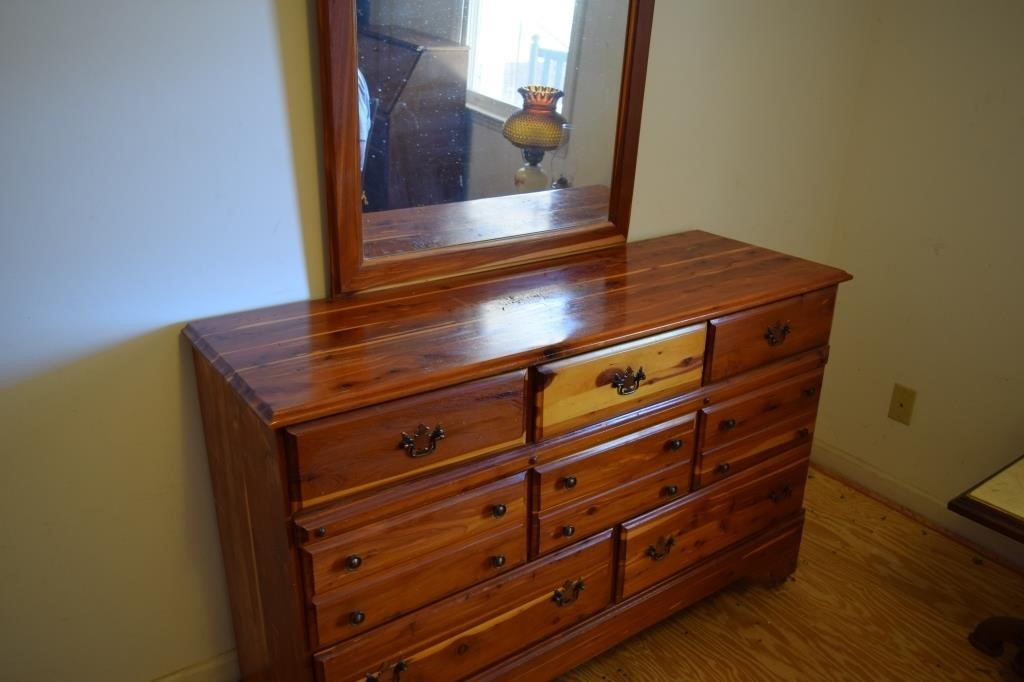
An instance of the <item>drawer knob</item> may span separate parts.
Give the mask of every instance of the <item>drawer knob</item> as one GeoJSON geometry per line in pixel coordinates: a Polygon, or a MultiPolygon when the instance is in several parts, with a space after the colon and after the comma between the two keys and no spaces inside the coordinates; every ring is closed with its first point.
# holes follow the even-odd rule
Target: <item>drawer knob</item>
{"type": "Polygon", "coordinates": [[[567,476],[564,480],[564,487],[567,489],[571,489],[576,487],[578,483],[578,479],[574,476],[567,476]]]}
{"type": "Polygon", "coordinates": [[[492,508],[492,515],[496,518],[500,518],[506,515],[507,511],[507,506],[504,504],[495,504],[492,508]]]}
{"type": "Polygon", "coordinates": [[[579,598],[579,594],[585,589],[585,582],[581,579],[566,581],[561,588],[555,589],[552,599],[559,607],[567,606],[575,602],[579,598]]]}
{"type": "Polygon", "coordinates": [[[641,382],[647,378],[642,366],[635,373],[631,367],[627,367],[624,373],[615,373],[611,382],[611,386],[616,389],[619,395],[629,395],[634,393],[640,386],[641,382]]]}
{"type": "Polygon", "coordinates": [[[796,432],[797,437],[801,439],[807,439],[811,434],[810,430],[806,428],[801,428],[796,432]]]}
{"type": "Polygon", "coordinates": [[[812,397],[817,394],[818,388],[813,386],[803,389],[803,394],[808,397],[812,397]]]}
{"type": "Polygon", "coordinates": [[[648,547],[645,554],[650,557],[653,561],[659,561],[663,560],[667,557],[675,543],[674,537],[660,537],[655,545],[648,547]]]}
{"type": "Polygon", "coordinates": [[[678,486],[674,485],[669,485],[665,487],[664,491],[667,496],[675,496],[678,492],[678,486]]]}
{"type": "Polygon", "coordinates": [[[789,484],[785,484],[780,488],[771,492],[769,497],[773,503],[778,503],[785,499],[789,498],[792,494],[792,489],[789,484]]]}
{"type": "Polygon", "coordinates": [[[685,443],[685,441],[681,439],[673,439],[669,441],[668,446],[670,450],[675,451],[681,450],[685,443]]]}
{"type": "Polygon", "coordinates": [[[324,527],[317,527],[314,532],[315,537],[320,538],[325,537],[327,533],[327,529],[324,527]]]}
{"type": "Polygon", "coordinates": [[[346,558],[345,565],[346,569],[350,571],[354,571],[360,568],[363,562],[360,556],[356,555],[351,555],[346,558]]]}
{"type": "Polygon", "coordinates": [[[729,472],[732,466],[727,462],[722,462],[715,467],[715,472],[720,474],[724,474],[729,472]]]}
{"type": "Polygon", "coordinates": [[[777,346],[783,343],[792,330],[789,322],[776,321],[776,323],[768,326],[764,335],[765,339],[770,346],[777,346]]]}
{"type": "Polygon", "coordinates": [[[499,554],[492,556],[491,561],[493,567],[498,568],[505,566],[507,561],[505,555],[499,554]]]}
{"type": "Polygon", "coordinates": [[[737,421],[733,418],[723,420],[720,424],[721,430],[727,431],[731,430],[736,427],[737,421]]]}
{"type": "Polygon", "coordinates": [[[571,525],[567,525],[562,528],[562,532],[563,536],[567,537],[571,537],[575,535],[576,531],[575,527],[571,525]]]}
{"type": "Polygon", "coordinates": [[[354,625],[358,625],[362,624],[365,620],[365,613],[359,611],[355,611],[349,614],[349,622],[354,625]]]}
{"type": "Polygon", "coordinates": [[[404,449],[409,457],[416,458],[427,456],[435,451],[437,446],[438,441],[444,439],[446,435],[444,429],[438,424],[432,431],[425,425],[421,423],[414,434],[410,435],[404,432],[401,435],[401,439],[399,445],[399,449],[404,449]]]}

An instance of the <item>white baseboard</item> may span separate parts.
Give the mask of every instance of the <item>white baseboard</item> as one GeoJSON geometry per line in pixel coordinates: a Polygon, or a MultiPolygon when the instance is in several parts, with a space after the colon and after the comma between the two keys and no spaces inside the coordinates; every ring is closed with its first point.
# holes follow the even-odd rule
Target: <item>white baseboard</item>
{"type": "Polygon", "coordinates": [[[236,651],[231,650],[213,658],[187,667],[165,676],[157,678],[153,682],[236,682],[240,676],[236,651]]]}
{"type": "Polygon", "coordinates": [[[948,500],[941,500],[905,482],[898,480],[871,464],[835,446],[815,439],[812,451],[812,462],[850,481],[871,491],[880,497],[921,517],[938,527],[973,544],[990,552],[1009,564],[1024,570],[1024,546],[961,516],[949,511],[946,507],[948,500]]]}

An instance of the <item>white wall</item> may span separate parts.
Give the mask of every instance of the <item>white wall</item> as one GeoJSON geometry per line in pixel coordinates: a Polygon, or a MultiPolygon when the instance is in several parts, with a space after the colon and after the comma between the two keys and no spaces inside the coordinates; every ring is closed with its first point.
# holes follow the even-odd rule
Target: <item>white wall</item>
{"type": "MultiPolygon", "coordinates": [[[[11,680],[143,680],[199,664],[175,679],[231,680],[233,643],[191,369],[177,329],[194,317],[323,295],[323,258],[309,1],[5,0],[0,6],[0,388],[3,475],[0,484],[0,668],[11,680]]],[[[920,489],[933,506],[1021,450],[1020,270],[1013,261],[1021,249],[1021,102],[1020,5],[1013,2],[852,3],[845,0],[773,0],[769,2],[662,0],[657,7],[633,215],[634,240],[697,226],[844,266],[858,277],[841,293],[819,436],[864,478],[888,483],[898,496],[920,489]],[[907,382],[920,390],[914,425],[908,428],[883,420],[891,381],[907,382]]]]}
{"type": "Polygon", "coordinates": [[[0,348],[0,519],[0,677],[12,680],[147,680],[211,658],[207,679],[231,679],[233,658],[214,658],[234,646],[190,360],[178,335],[183,322],[197,317],[324,294],[317,148],[307,5],[290,1],[6,0],[0,4],[0,348]]]}

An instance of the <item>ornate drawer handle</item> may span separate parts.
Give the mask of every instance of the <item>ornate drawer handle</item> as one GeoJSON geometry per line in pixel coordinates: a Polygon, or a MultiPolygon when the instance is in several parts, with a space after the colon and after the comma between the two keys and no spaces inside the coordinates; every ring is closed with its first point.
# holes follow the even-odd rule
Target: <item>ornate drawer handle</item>
{"type": "Polygon", "coordinates": [[[663,537],[659,538],[655,545],[648,547],[645,554],[650,557],[653,561],[659,561],[663,560],[667,557],[675,543],[674,537],[663,537]]]}
{"type": "Polygon", "coordinates": [[[776,321],[776,323],[768,326],[764,335],[764,337],[770,346],[776,346],[783,343],[792,330],[789,322],[776,321]]]}
{"type": "Polygon", "coordinates": [[[576,487],[578,483],[577,477],[572,475],[565,477],[563,484],[566,489],[571,489],[576,487]]]}
{"type": "Polygon", "coordinates": [[[785,484],[780,488],[771,492],[769,497],[773,503],[778,503],[792,495],[792,489],[789,484],[785,484]]]}
{"type": "Polygon", "coordinates": [[[627,367],[624,373],[615,373],[612,380],[611,386],[616,389],[619,395],[629,395],[634,393],[640,386],[641,382],[648,378],[641,366],[634,375],[632,367],[627,367]]]}
{"type": "Polygon", "coordinates": [[[685,445],[685,441],[681,439],[673,439],[669,441],[668,446],[669,450],[673,451],[677,451],[681,449],[685,445]]]}
{"type": "MultiPolygon", "coordinates": [[[[403,660],[399,660],[392,668],[392,673],[391,682],[400,682],[401,674],[408,669],[408,663],[403,660]]],[[[379,673],[369,673],[366,675],[365,682],[382,682],[382,673],[378,672],[379,673]]]]}
{"type": "Polygon", "coordinates": [[[437,445],[437,441],[444,439],[446,435],[444,429],[438,424],[431,432],[425,424],[420,424],[417,429],[414,435],[411,436],[404,432],[401,434],[400,449],[404,449],[409,457],[416,458],[426,456],[434,452],[437,445]],[[428,441],[426,447],[420,447],[419,444],[425,439],[428,441]]]}
{"type": "Polygon", "coordinates": [[[575,602],[579,597],[580,592],[584,591],[585,585],[584,580],[580,579],[566,581],[562,586],[554,591],[552,599],[559,607],[567,606],[575,602]]]}

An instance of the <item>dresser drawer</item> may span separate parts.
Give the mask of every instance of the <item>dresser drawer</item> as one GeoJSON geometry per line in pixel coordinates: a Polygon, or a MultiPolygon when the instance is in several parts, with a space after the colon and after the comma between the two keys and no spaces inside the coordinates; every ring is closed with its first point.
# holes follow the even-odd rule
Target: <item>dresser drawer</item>
{"type": "Polygon", "coordinates": [[[824,370],[817,370],[713,406],[704,408],[700,412],[700,445],[702,451],[711,449],[740,440],[798,413],[815,410],[819,399],[824,370]]]}
{"type": "MultiPolygon", "coordinates": [[[[535,468],[539,497],[538,510],[543,511],[561,505],[568,504],[635,480],[671,466],[689,463],[692,459],[694,450],[694,416],[691,414],[588,449],[578,454],[535,468]]],[[[688,492],[689,477],[682,491],[688,492]]]]}
{"type": "Polygon", "coordinates": [[[702,323],[594,352],[539,366],[536,397],[535,426],[537,439],[547,438],[611,416],[625,413],[653,402],[700,387],[707,326],[702,323]]]}
{"type": "Polygon", "coordinates": [[[816,412],[812,411],[796,415],[775,424],[770,427],[722,447],[700,453],[697,458],[694,475],[694,490],[699,489],[740,473],[791,448],[803,445],[810,446],[814,433],[816,412]]]}
{"type": "Polygon", "coordinates": [[[619,568],[622,598],[632,596],[677,572],[737,542],[797,513],[801,508],[807,472],[809,448],[802,448],[787,454],[777,462],[750,470],[720,487],[716,487],[649,513],[622,526],[619,568]]]}
{"type": "Polygon", "coordinates": [[[514,530],[522,535],[525,547],[526,525],[526,476],[525,472],[423,508],[368,524],[359,529],[301,548],[308,595],[322,594],[330,590],[357,582],[405,564],[418,562],[427,557],[514,530]]]}
{"type": "Polygon", "coordinates": [[[499,534],[489,535],[471,544],[458,546],[451,551],[433,553],[402,567],[315,597],[312,601],[311,633],[314,646],[324,646],[356,636],[406,613],[523,564],[527,557],[525,532],[517,528],[499,534]]]}
{"type": "Polygon", "coordinates": [[[709,355],[708,370],[705,383],[711,383],[773,361],[787,357],[826,344],[829,337],[835,300],[836,288],[832,287],[738,313],[711,320],[710,324],[708,350],[709,355]]]}
{"type": "Polygon", "coordinates": [[[440,467],[525,443],[524,399],[525,395],[525,370],[510,373],[303,424],[286,429],[285,440],[290,461],[293,494],[303,508],[349,493],[398,481],[440,467]]]}
{"type": "Polygon", "coordinates": [[[316,654],[313,661],[318,680],[325,682],[365,682],[370,675],[382,680],[396,679],[395,672],[399,671],[402,682],[449,680],[463,679],[512,654],[571,626],[602,610],[610,603],[612,587],[612,541],[608,532],[545,559],[513,571],[316,654]]]}
{"type": "Polygon", "coordinates": [[[690,463],[670,467],[640,479],[625,483],[599,495],[537,514],[535,523],[537,548],[535,554],[544,554],[567,545],[687,494],[692,471],[690,463]]]}

